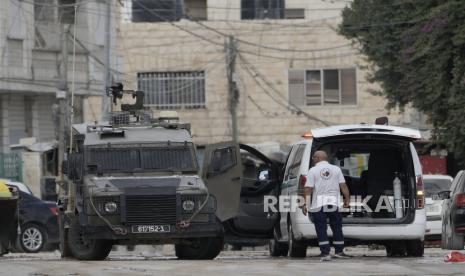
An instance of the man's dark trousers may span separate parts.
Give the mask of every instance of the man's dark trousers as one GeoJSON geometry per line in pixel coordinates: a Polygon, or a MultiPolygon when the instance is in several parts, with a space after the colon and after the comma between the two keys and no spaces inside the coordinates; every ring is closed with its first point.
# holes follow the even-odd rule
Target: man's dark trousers
{"type": "Polygon", "coordinates": [[[333,244],[335,248],[335,253],[342,253],[344,248],[344,239],[342,229],[342,216],[337,207],[332,205],[328,205],[322,207],[317,210],[313,210],[308,213],[312,216],[316,231],[318,239],[320,250],[323,255],[328,255],[330,252],[330,246],[329,241],[327,235],[327,219],[329,219],[330,226],[333,234],[333,244]]]}

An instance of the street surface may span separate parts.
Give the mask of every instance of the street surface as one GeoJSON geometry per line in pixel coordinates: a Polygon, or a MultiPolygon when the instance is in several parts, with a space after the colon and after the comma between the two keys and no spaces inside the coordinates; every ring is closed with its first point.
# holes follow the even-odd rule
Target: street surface
{"type": "Polygon", "coordinates": [[[309,257],[304,259],[276,258],[270,258],[267,251],[224,251],[217,259],[210,261],[180,261],[175,258],[170,248],[156,251],[151,247],[138,247],[133,253],[120,249],[113,251],[108,259],[104,261],[81,262],[73,260],[61,260],[58,252],[48,252],[36,254],[10,254],[0,257],[0,275],[32,275],[36,276],[47,275],[169,275],[233,275],[237,276],[248,275],[388,275],[465,275],[465,263],[444,263],[443,257],[448,251],[435,248],[426,249],[425,258],[386,258],[384,250],[371,250],[366,247],[353,247],[347,248],[346,252],[354,256],[351,260],[334,260],[323,264],[316,256],[319,252],[314,247],[308,250],[309,257]]]}

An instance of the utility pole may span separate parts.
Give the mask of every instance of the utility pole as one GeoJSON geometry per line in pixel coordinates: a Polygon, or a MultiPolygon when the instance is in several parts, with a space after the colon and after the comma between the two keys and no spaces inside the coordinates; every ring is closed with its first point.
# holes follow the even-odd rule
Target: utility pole
{"type": "Polygon", "coordinates": [[[106,7],[105,30],[105,49],[104,72],[104,89],[102,99],[102,116],[101,116],[103,120],[107,120],[109,115],[108,114],[110,110],[110,102],[108,97],[106,93],[107,87],[110,87],[112,82],[111,77],[111,65],[110,67],[111,59],[110,61],[111,53],[111,28],[110,30],[111,24],[111,0],[106,0],[106,7]]]}
{"type": "Polygon", "coordinates": [[[229,36],[226,45],[226,67],[228,83],[228,106],[231,117],[232,136],[233,142],[238,142],[238,136],[237,113],[237,108],[239,97],[239,92],[237,87],[237,83],[235,69],[235,64],[237,52],[235,40],[233,36],[229,36]]]}
{"type": "Polygon", "coordinates": [[[68,25],[60,22],[60,26],[61,30],[60,34],[61,54],[60,64],[59,68],[60,80],[57,88],[58,90],[56,96],[58,103],[58,125],[56,125],[57,134],[58,142],[58,174],[60,177],[60,181],[63,181],[62,166],[64,158],[65,152],[65,131],[67,123],[68,105],[68,64],[68,25]]]}

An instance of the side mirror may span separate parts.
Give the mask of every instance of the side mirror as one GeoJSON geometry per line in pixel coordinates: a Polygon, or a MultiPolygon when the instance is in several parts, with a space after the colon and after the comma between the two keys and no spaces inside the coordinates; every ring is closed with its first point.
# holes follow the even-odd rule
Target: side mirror
{"type": "Polygon", "coordinates": [[[438,193],[438,195],[439,199],[443,200],[448,199],[450,199],[450,193],[452,192],[448,191],[442,191],[438,193]]]}
{"type": "Polygon", "coordinates": [[[269,180],[269,171],[267,170],[263,170],[265,171],[260,171],[258,179],[261,181],[269,180]]]}

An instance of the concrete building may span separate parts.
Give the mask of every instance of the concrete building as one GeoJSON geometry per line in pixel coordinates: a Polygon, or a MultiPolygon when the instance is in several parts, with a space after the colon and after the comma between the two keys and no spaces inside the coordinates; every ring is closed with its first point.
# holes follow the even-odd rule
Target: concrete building
{"type": "Polygon", "coordinates": [[[156,113],[164,109],[176,109],[182,120],[191,122],[195,141],[199,143],[208,143],[231,139],[232,134],[230,104],[231,95],[228,84],[227,71],[230,63],[236,68],[231,81],[237,85],[237,120],[239,141],[250,143],[272,141],[287,144],[295,141],[312,128],[330,124],[342,124],[366,122],[374,122],[376,117],[389,115],[391,124],[410,126],[415,125],[414,118],[415,112],[409,109],[402,113],[394,111],[389,114],[385,109],[386,101],[370,92],[381,88],[367,81],[366,64],[353,45],[335,31],[341,20],[340,12],[348,1],[302,0],[274,0],[266,1],[244,0],[176,0],[153,1],[143,0],[126,0],[123,10],[127,20],[121,24],[120,51],[123,56],[126,87],[144,90],[146,94],[146,101],[156,113]],[[232,36],[234,46],[229,42],[232,36]]]}
{"type": "MultiPolygon", "coordinates": [[[[63,57],[61,53],[62,43],[60,36],[63,25],[67,33],[68,63],[67,70],[68,87],[71,92],[71,86],[73,63],[73,40],[75,16],[74,5],[77,1],[76,26],[75,87],[75,122],[99,120],[100,114],[100,102],[103,89],[103,70],[105,35],[105,2],[97,0],[93,1],[59,0],[2,0],[0,6],[0,152],[10,152],[10,145],[18,144],[21,138],[34,137],[39,143],[56,139],[55,115],[56,111],[56,93],[64,86],[62,64],[63,57]]],[[[112,37],[114,41],[116,30],[113,17],[112,37]]],[[[114,69],[116,58],[113,62],[114,69]]]]}
{"type": "MultiPolygon", "coordinates": [[[[100,120],[102,95],[104,90],[105,30],[106,4],[102,0],[1,0],[0,5],[0,177],[21,180],[28,184],[35,194],[40,195],[40,182],[42,177],[56,173],[57,159],[56,151],[50,149],[50,142],[56,141],[57,135],[58,112],[57,97],[67,84],[69,95],[72,91],[74,34],[76,34],[74,108],[74,123],[100,120]],[[67,82],[65,82],[65,69],[62,49],[67,47],[68,51],[67,60],[67,82]],[[36,143],[35,150],[17,150],[20,143],[30,145],[36,143]],[[63,30],[66,36],[62,36],[63,30]]],[[[119,12],[116,0],[112,7],[111,26],[110,30],[111,44],[114,48],[119,12]]],[[[115,78],[118,78],[118,56],[112,51],[111,67],[115,78]]]]}

